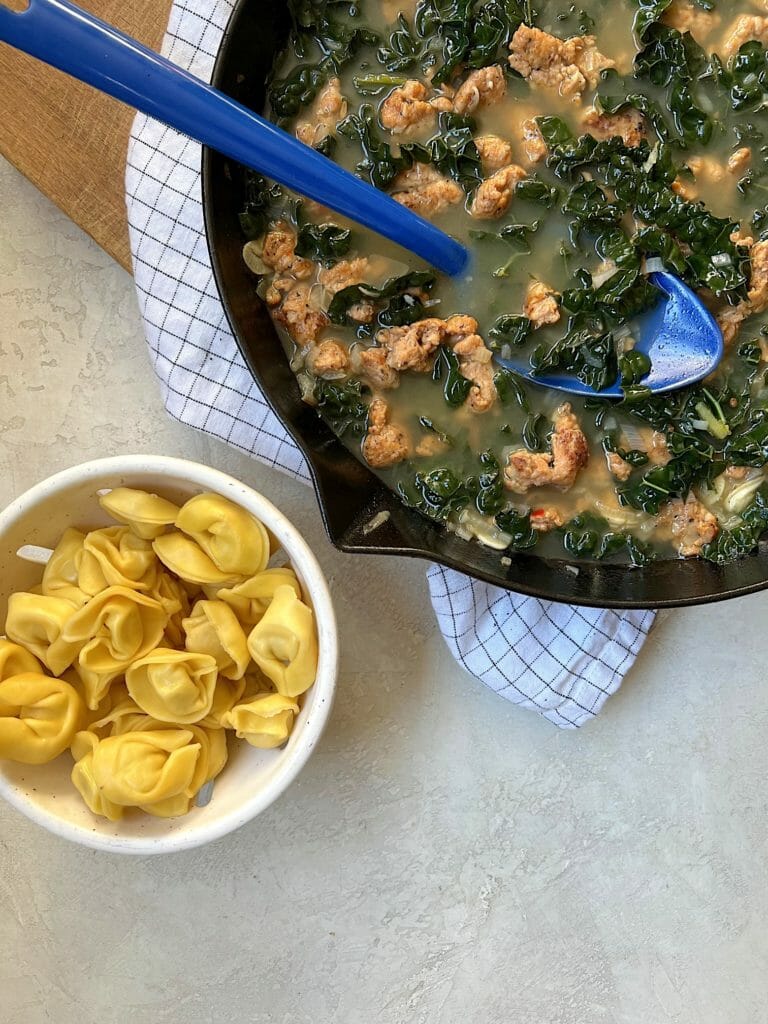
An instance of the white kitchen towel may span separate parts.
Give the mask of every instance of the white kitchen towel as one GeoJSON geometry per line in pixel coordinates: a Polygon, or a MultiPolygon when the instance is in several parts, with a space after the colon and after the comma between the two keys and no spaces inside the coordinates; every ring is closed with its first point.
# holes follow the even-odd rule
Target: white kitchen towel
{"type": "MultiPolygon", "coordinates": [[[[301,479],[309,479],[303,458],[271,411],[239,355],[214,285],[203,227],[199,146],[146,116],[138,114],[133,125],[126,172],[127,206],[135,279],[151,357],[169,414],[182,422],[214,435],[301,479]]],[[[593,718],[620,684],[636,657],[654,620],[653,612],[583,609],[509,593],[435,565],[427,573],[431,597],[440,629],[455,658],[468,671],[506,699],[537,711],[559,727],[574,728],[593,718]]],[[[216,52],[233,5],[231,0],[182,0],[173,6],[162,54],[209,82],[216,52]]]]}

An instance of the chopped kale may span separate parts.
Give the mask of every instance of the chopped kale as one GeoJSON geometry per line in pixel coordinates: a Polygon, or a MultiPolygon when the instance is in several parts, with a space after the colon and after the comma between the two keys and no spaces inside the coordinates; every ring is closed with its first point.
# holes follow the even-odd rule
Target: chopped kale
{"type": "Polygon", "coordinates": [[[262,176],[247,168],[244,172],[244,195],[243,206],[239,214],[239,222],[242,233],[248,240],[255,240],[264,235],[268,226],[271,210],[283,194],[281,186],[272,183],[262,176]]]}
{"type": "Polygon", "coordinates": [[[477,230],[469,230],[470,237],[477,240],[488,240],[502,242],[513,250],[506,262],[494,270],[492,276],[497,279],[505,278],[509,276],[511,266],[519,257],[530,254],[531,250],[529,235],[535,233],[539,227],[539,221],[535,221],[531,224],[509,224],[505,226],[498,232],[493,232],[477,230]]]}
{"type": "Polygon", "coordinates": [[[650,547],[627,532],[618,532],[611,530],[608,523],[599,516],[585,513],[576,516],[562,527],[563,545],[567,552],[577,557],[591,557],[599,561],[622,552],[628,555],[632,564],[636,566],[646,565],[653,560],[654,554],[650,547]]]}
{"type": "Polygon", "coordinates": [[[327,420],[336,434],[342,436],[349,430],[355,437],[364,435],[368,411],[368,406],[364,399],[367,389],[360,381],[350,380],[345,382],[331,381],[317,378],[314,385],[314,396],[319,410],[327,420]]]}
{"type": "Polygon", "coordinates": [[[489,345],[494,351],[499,351],[505,346],[517,347],[523,345],[529,337],[533,326],[529,318],[520,314],[506,314],[498,317],[488,332],[490,340],[489,345]]]}
{"type": "Polygon", "coordinates": [[[492,516],[499,512],[503,504],[503,482],[500,467],[498,461],[491,451],[487,449],[478,456],[482,468],[477,478],[478,490],[475,499],[475,504],[479,512],[485,515],[492,516]]]}
{"type": "Polygon", "coordinates": [[[388,43],[383,44],[377,51],[377,60],[390,72],[406,71],[413,68],[423,60],[426,53],[426,44],[412,29],[409,21],[405,14],[400,12],[397,19],[397,28],[391,33],[388,43]]]}
{"type": "Polygon", "coordinates": [[[305,224],[299,229],[295,249],[295,255],[328,265],[336,261],[349,252],[351,241],[351,233],[349,229],[343,229],[332,224],[305,224]]]}
{"type": "Polygon", "coordinates": [[[503,532],[512,538],[507,550],[514,551],[522,551],[531,549],[537,544],[538,534],[531,526],[530,513],[522,513],[513,507],[509,507],[496,514],[495,523],[503,532]]]}
{"type": "MultiPolygon", "coordinates": [[[[335,324],[343,325],[350,322],[348,314],[352,307],[362,302],[371,301],[377,303],[396,300],[401,303],[394,308],[401,311],[406,307],[400,302],[410,290],[430,291],[436,280],[432,273],[424,271],[415,271],[387,280],[381,288],[365,283],[351,285],[340,290],[333,297],[328,308],[328,318],[335,324]]],[[[390,322],[382,325],[391,326],[394,322],[394,310],[380,315],[390,322]]],[[[413,322],[410,320],[404,319],[399,322],[413,322]]]]}
{"type": "Polygon", "coordinates": [[[451,469],[442,467],[423,473],[417,472],[409,484],[401,481],[398,486],[399,495],[406,505],[417,510],[434,521],[443,522],[451,515],[457,513],[467,506],[472,499],[475,488],[460,479],[451,469]]]}
{"type": "Polygon", "coordinates": [[[427,143],[430,161],[440,173],[458,182],[468,193],[478,186],[483,178],[480,155],[475,144],[473,133],[475,125],[472,119],[453,113],[444,112],[439,115],[439,131],[427,143]]]}
{"type": "Polygon", "coordinates": [[[473,383],[460,373],[458,358],[453,351],[444,346],[439,346],[433,369],[432,379],[443,384],[444,397],[447,404],[454,407],[462,406],[467,398],[473,383]]]}

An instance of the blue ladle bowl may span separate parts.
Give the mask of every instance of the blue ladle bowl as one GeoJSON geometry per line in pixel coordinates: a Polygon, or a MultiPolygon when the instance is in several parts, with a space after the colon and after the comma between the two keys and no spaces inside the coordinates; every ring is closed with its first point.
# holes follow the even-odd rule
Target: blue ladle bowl
{"type": "MultiPolygon", "coordinates": [[[[31,0],[26,11],[12,11],[0,2],[0,40],[126,103],[231,158],[373,230],[414,253],[444,273],[455,277],[466,271],[470,256],[463,245],[375,188],[361,180],[264,119],[121,32],[65,0],[31,0]]],[[[642,382],[658,393],[692,383],[712,372],[722,356],[722,336],[713,318],[692,291],[673,275],[659,271],[650,277],[667,296],[641,320],[637,347],[651,357],[652,371],[642,382]]],[[[557,376],[535,377],[531,367],[508,362],[517,372],[538,383],[574,393],[596,394],[574,378],[557,376]]],[[[605,397],[621,394],[617,384],[598,393],[605,397]]]]}

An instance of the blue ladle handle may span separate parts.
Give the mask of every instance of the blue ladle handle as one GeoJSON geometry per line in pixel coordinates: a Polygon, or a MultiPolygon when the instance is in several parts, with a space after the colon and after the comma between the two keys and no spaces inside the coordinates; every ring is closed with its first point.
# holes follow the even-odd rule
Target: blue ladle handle
{"type": "Polygon", "coordinates": [[[420,217],[259,116],[126,35],[65,0],[32,0],[26,11],[14,12],[0,2],[0,39],[147,114],[227,156],[344,215],[413,252],[443,272],[452,275],[460,274],[467,264],[468,252],[461,244],[420,217]]]}

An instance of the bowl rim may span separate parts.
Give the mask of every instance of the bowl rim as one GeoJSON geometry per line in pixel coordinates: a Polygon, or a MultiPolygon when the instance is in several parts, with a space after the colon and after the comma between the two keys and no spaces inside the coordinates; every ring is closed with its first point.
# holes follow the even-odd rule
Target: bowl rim
{"type": "Polygon", "coordinates": [[[95,459],[67,468],[43,479],[15,498],[0,513],[0,536],[43,499],[87,479],[131,473],[162,474],[232,498],[238,493],[251,502],[250,511],[265,523],[269,530],[275,533],[306,586],[316,618],[320,649],[312,712],[295,735],[296,742],[288,747],[272,769],[262,789],[223,817],[208,824],[194,823],[191,831],[182,829],[161,837],[114,836],[97,833],[37,805],[6,777],[0,760],[0,796],[31,820],[56,835],[84,846],[105,852],[140,855],[168,853],[191,849],[227,835],[255,817],[281,796],[302,770],[320,739],[332,708],[338,672],[339,649],[337,621],[327,581],[311,548],[290,520],[265,496],[231,475],[192,460],[167,456],[131,454],[95,459]]]}

